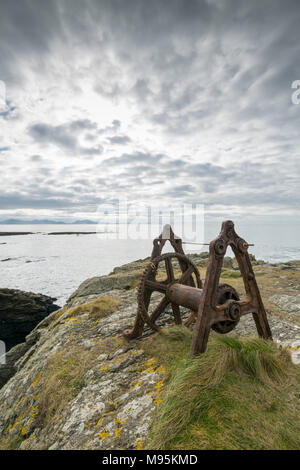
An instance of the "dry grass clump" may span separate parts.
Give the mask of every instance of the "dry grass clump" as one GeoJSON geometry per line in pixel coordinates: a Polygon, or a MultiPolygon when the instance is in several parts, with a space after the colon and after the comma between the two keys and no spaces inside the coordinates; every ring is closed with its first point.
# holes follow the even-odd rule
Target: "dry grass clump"
{"type": "MultiPolygon", "coordinates": [[[[299,397],[300,375],[300,367],[292,364],[288,352],[271,343],[258,338],[246,338],[242,339],[225,336],[215,336],[210,338],[207,352],[192,360],[188,359],[189,336],[185,329],[177,327],[169,329],[165,337],[166,344],[163,345],[160,334],[151,340],[152,350],[162,361],[169,346],[173,356],[171,363],[171,376],[161,404],[154,418],[147,446],[152,449],[300,449],[300,402],[299,397]]],[[[165,362],[167,368],[170,355],[165,362]]]]}
{"type": "Polygon", "coordinates": [[[103,318],[115,312],[121,303],[119,300],[114,297],[106,296],[102,296],[90,302],[82,304],[73,308],[69,310],[69,316],[76,316],[82,314],[88,314],[96,320],[103,318]]]}
{"type": "Polygon", "coordinates": [[[90,360],[91,353],[76,346],[73,350],[68,351],[65,349],[60,350],[50,357],[45,370],[43,384],[40,394],[39,413],[37,426],[42,427],[46,426],[53,420],[55,416],[59,416],[60,411],[77,396],[84,384],[84,376],[87,370],[91,367],[90,360]]]}

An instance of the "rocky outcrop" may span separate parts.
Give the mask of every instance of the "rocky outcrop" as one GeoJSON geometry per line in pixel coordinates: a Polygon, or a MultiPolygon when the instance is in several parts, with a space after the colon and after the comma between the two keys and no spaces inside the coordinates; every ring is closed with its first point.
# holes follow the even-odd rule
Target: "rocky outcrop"
{"type": "MultiPolygon", "coordinates": [[[[0,447],[2,441],[4,448],[33,449],[139,449],[143,447],[157,407],[162,399],[168,376],[164,365],[157,360],[155,348],[149,348],[149,341],[156,338],[150,330],[146,329],[143,338],[127,343],[121,333],[134,322],[136,311],[136,285],[147,260],[140,260],[114,270],[111,275],[92,278],[82,283],[71,297],[64,308],[49,315],[26,337],[26,342],[14,348],[7,354],[7,365],[13,364],[13,375],[0,391],[0,447]],[[97,298],[97,305],[109,305],[108,298],[113,299],[116,308],[105,315],[92,308],[91,303],[97,298]]],[[[300,327],[282,319],[275,311],[268,310],[269,320],[275,341],[289,345],[300,338],[300,327]]],[[[266,300],[271,285],[275,295],[274,284],[279,273],[280,288],[291,282],[288,278],[290,271],[282,271],[275,267],[273,271],[258,277],[263,299],[266,300]]],[[[231,335],[248,336],[257,334],[252,316],[248,315],[243,317],[231,335]]],[[[174,319],[168,310],[162,318],[161,324],[172,324],[174,319]]],[[[207,256],[191,255],[192,260],[201,267],[207,256]]],[[[240,291],[242,283],[241,277],[229,281],[240,291]]],[[[300,274],[296,270],[294,282],[299,284],[300,274]]],[[[232,266],[228,259],[228,268],[232,266]]]]}
{"type": "Polygon", "coordinates": [[[292,295],[284,294],[276,294],[272,296],[269,298],[270,302],[271,302],[277,305],[282,311],[296,315],[300,316],[300,294],[295,293],[297,294],[292,295]]]}
{"type": "MultiPolygon", "coordinates": [[[[83,282],[78,288],[70,297],[67,302],[67,306],[70,307],[86,301],[100,295],[115,289],[129,290],[136,286],[139,280],[142,271],[135,271],[135,270],[128,272],[128,268],[127,271],[114,272],[111,274],[106,276],[96,277],[91,278],[83,282]]],[[[141,265],[140,268],[141,268],[145,265],[141,265]]]]}
{"type": "Polygon", "coordinates": [[[25,337],[30,333],[39,322],[52,312],[60,308],[60,307],[54,304],[56,299],[44,295],[10,289],[0,289],[0,340],[4,341],[7,352],[14,346],[25,341],[25,337]]]}

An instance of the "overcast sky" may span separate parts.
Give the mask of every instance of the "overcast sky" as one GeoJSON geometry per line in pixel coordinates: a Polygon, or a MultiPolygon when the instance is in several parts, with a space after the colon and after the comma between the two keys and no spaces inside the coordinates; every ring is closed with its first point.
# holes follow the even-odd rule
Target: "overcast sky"
{"type": "Polygon", "coordinates": [[[207,214],[213,217],[299,217],[299,180],[300,106],[292,103],[292,83],[300,78],[300,1],[253,0],[249,1],[183,0],[0,0],[0,79],[6,87],[6,100],[0,110],[0,220],[9,217],[94,219],[98,205],[126,196],[132,201],[142,201],[167,207],[181,203],[204,203],[207,214]]]}

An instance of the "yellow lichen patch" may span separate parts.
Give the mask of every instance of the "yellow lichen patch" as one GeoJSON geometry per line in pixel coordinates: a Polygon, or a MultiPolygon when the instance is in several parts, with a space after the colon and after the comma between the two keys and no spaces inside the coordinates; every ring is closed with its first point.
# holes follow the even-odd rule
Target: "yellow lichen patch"
{"type": "Polygon", "coordinates": [[[110,368],[109,367],[108,365],[104,365],[100,367],[100,370],[105,371],[106,371],[110,368]]]}
{"type": "Polygon", "coordinates": [[[142,450],[142,440],[138,440],[136,446],[137,444],[136,450],[142,450]]]}
{"type": "Polygon", "coordinates": [[[157,407],[161,402],[162,404],[162,398],[161,400],[160,395],[154,402],[154,403],[157,407]]]}
{"type": "Polygon", "coordinates": [[[66,320],[67,324],[69,322],[72,322],[76,320],[76,317],[68,317],[66,320]]]}
{"type": "Polygon", "coordinates": [[[104,431],[98,434],[101,438],[103,440],[104,440],[109,436],[109,432],[104,431]]]}
{"type": "Polygon", "coordinates": [[[157,373],[160,374],[165,374],[166,372],[166,370],[164,366],[160,365],[156,370],[157,373]]]}
{"type": "Polygon", "coordinates": [[[141,386],[142,382],[140,381],[138,381],[134,383],[134,387],[138,387],[141,386]]]}
{"type": "Polygon", "coordinates": [[[102,424],[103,420],[103,418],[100,418],[94,427],[96,428],[100,426],[102,424]]]}
{"type": "Polygon", "coordinates": [[[124,428],[121,427],[116,429],[115,430],[115,434],[116,438],[119,438],[121,433],[121,430],[124,428]]]}
{"type": "Polygon", "coordinates": [[[159,391],[161,390],[159,389],[161,389],[163,385],[163,381],[158,381],[160,382],[157,382],[154,388],[159,391]]]}
{"type": "Polygon", "coordinates": [[[155,368],[148,368],[144,370],[143,369],[142,374],[148,374],[146,373],[151,374],[152,374],[156,371],[155,368]]]}
{"type": "Polygon", "coordinates": [[[8,424],[10,425],[6,428],[5,432],[8,433],[12,427],[12,424],[8,424]]]}
{"type": "Polygon", "coordinates": [[[42,375],[42,372],[39,372],[35,378],[33,382],[33,386],[35,387],[39,382],[40,379],[42,375]]]}
{"type": "Polygon", "coordinates": [[[113,406],[116,407],[117,407],[117,402],[113,401],[109,401],[108,403],[113,406]]]}
{"type": "Polygon", "coordinates": [[[122,420],[122,421],[118,418],[114,418],[114,421],[117,426],[124,424],[126,421],[127,420],[122,420]]]}
{"type": "Polygon", "coordinates": [[[25,436],[27,433],[28,427],[21,427],[20,431],[22,436],[25,436]]]}
{"type": "Polygon", "coordinates": [[[157,362],[157,358],[153,358],[151,359],[144,364],[147,368],[148,367],[152,365],[157,362]]]}
{"type": "Polygon", "coordinates": [[[37,405],[36,407],[32,406],[31,409],[32,410],[30,416],[30,422],[32,422],[37,414],[39,410],[39,408],[37,405]]]}

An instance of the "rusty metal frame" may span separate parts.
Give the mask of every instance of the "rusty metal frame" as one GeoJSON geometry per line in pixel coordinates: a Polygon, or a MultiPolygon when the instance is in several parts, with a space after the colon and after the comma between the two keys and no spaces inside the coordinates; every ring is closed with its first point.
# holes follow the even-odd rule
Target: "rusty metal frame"
{"type": "Polygon", "coordinates": [[[225,221],[222,225],[221,231],[218,237],[210,243],[209,250],[210,254],[203,291],[200,300],[196,323],[194,329],[193,337],[190,355],[194,356],[205,351],[211,327],[215,324],[224,321],[238,321],[241,316],[252,313],[259,336],[268,339],[272,339],[272,336],[267,317],[252,267],[248,251],[248,245],[246,241],[237,235],[234,229],[234,223],[231,221],[225,221]],[[244,298],[240,300],[228,300],[224,305],[216,305],[216,296],[224,257],[229,245],[232,249],[238,262],[243,279],[246,294],[244,298]]]}
{"type": "Polygon", "coordinates": [[[235,232],[233,221],[224,221],[219,236],[209,244],[209,258],[203,290],[198,268],[185,256],[182,246],[182,240],[175,235],[170,225],[166,225],[158,238],[154,239],[150,263],[145,269],[138,288],[138,310],[133,328],[125,331],[124,336],[130,340],[142,335],[145,323],[156,332],[160,329],[155,323],[170,303],[172,307],[175,323],[181,324],[180,306],[191,309],[191,315],[184,324],[191,326],[195,320],[190,356],[205,352],[209,335],[211,328],[220,333],[226,333],[234,329],[242,316],[251,313],[254,319],[259,336],[272,340],[272,336],[267,317],[252,267],[248,251],[249,244],[235,232]],[[219,284],[223,262],[228,246],[232,248],[238,263],[243,279],[246,294],[241,300],[233,287],[226,284],[219,284]],[[148,310],[153,291],[159,291],[165,295],[149,317],[148,310]],[[157,269],[160,262],[165,262],[167,274],[167,280],[158,282],[155,278],[157,269]],[[171,258],[176,258],[179,263],[182,273],[179,279],[175,281],[171,258]],[[166,241],[170,241],[175,253],[161,254],[166,241]],[[196,277],[196,288],[192,275],[196,277]],[[224,293],[229,295],[224,297],[224,293]]]}

